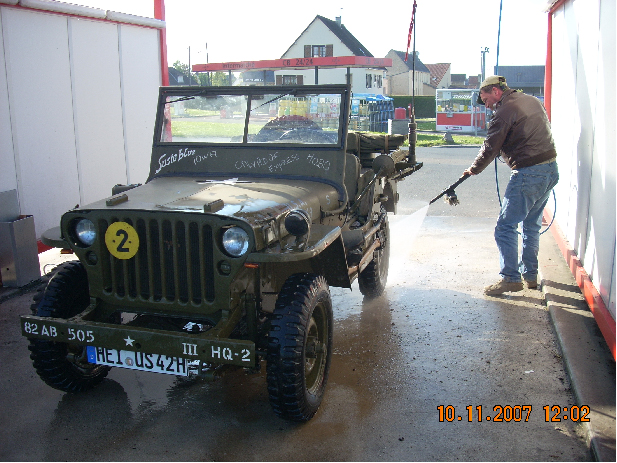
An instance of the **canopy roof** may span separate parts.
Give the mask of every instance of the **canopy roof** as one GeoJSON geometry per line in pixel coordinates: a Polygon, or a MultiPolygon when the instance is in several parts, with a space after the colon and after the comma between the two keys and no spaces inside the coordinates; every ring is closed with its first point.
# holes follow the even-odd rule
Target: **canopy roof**
{"type": "Polygon", "coordinates": [[[378,58],[363,56],[340,56],[336,57],[289,58],[282,59],[253,61],[247,61],[203,64],[196,64],[191,67],[193,72],[232,71],[263,70],[298,69],[303,69],[319,67],[327,67],[334,68],[338,67],[361,68],[389,67],[392,66],[392,59],[388,58],[378,58]]]}

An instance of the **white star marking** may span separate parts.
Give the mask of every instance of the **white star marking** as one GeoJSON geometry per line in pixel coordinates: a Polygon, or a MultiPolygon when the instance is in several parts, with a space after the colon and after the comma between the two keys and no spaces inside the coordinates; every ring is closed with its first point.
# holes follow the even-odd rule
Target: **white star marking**
{"type": "Polygon", "coordinates": [[[129,335],[128,337],[124,339],[126,343],[126,346],[133,346],[133,342],[136,340],[131,339],[129,335]]]}

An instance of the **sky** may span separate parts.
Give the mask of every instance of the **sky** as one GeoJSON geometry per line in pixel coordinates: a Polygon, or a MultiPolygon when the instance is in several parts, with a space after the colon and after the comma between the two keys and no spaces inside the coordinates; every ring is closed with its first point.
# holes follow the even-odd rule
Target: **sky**
{"type": "MultiPolygon", "coordinates": [[[[168,61],[170,66],[177,60],[188,64],[190,51],[191,64],[274,59],[280,58],[289,47],[318,14],[332,20],[341,15],[343,25],[377,58],[383,58],[390,50],[405,51],[412,11],[413,0],[390,0],[386,2],[361,2],[357,0],[313,0],[297,7],[290,3],[275,2],[272,6],[262,1],[231,0],[165,0],[168,61]]],[[[417,0],[415,35],[416,49],[423,64],[451,63],[451,74],[477,75],[481,73],[481,51],[486,48],[486,75],[492,75],[496,63],[500,8],[500,0],[417,0]]],[[[548,17],[545,8],[547,0],[502,0],[499,65],[545,65],[547,30],[548,17]]],[[[76,0],[69,2],[153,18],[153,0],[76,0]]]]}

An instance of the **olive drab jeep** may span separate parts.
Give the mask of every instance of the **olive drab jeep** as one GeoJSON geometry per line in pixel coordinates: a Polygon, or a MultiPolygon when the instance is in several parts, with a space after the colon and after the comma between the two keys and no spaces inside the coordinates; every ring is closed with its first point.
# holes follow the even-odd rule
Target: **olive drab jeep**
{"type": "Polygon", "coordinates": [[[100,383],[112,366],[175,375],[217,377],[230,367],[256,371],[265,360],[268,394],[275,414],[293,421],[307,421],[316,413],[324,394],[332,352],[333,310],[329,286],[349,288],[357,278],[362,295],[371,299],[383,293],[388,273],[389,247],[388,212],[396,212],[397,182],[423,166],[401,146],[406,137],[347,132],[352,117],[349,85],[285,87],[162,87],[160,91],[149,175],[144,185],[115,185],[110,197],[64,213],[59,227],[43,233],[44,244],[73,251],[77,259],[57,266],[34,299],[32,315],[21,316],[22,333],[30,339],[31,358],[38,375],[50,386],[63,391],[84,391],[100,383]]]}

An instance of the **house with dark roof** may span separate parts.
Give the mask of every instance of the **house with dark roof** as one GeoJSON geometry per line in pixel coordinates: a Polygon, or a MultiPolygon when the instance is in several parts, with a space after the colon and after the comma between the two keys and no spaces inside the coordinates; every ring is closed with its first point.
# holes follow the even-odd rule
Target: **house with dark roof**
{"type": "MultiPolygon", "coordinates": [[[[172,67],[168,67],[169,81],[169,86],[186,85],[190,85],[189,78],[184,74],[176,69],[172,67]]],[[[195,85],[196,81],[192,78],[192,84],[195,85]]]]}
{"type": "Polygon", "coordinates": [[[392,59],[392,66],[387,68],[387,72],[386,76],[387,82],[387,95],[411,95],[413,91],[417,96],[426,95],[435,95],[435,91],[436,87],[431,84],[430,76],[431,78],[430,70],[420,61],[418,52],[408,54],[408,58],[405,62],[405,52],[398,51],[391,49],[385,57],[392,59]]]}
{"type": "Polygon", "coordinates": [[[481,75],[476,75],[467,77],[467,74],[451,74],[451,82],[448,88],[455,89],[478,89],[481,81],[481,75]]]}
{"type": "MultiPolygon", "coordinates": [[[[318,14],[313,20],[284,53],[280,59],[340,56],[356,56],[373,57],[366,47],[356,39],[350,31],[342,24],[341,17],[337,17],[335,22],[318,14]]],[[[276,85],[297,84],[309,85],[314,84],[336,83],[340,84],[346,82],[347,68],[320,68],[318,74],[312,70],[299,70],[287,69],[275,71],[276,85]]],[[[352,91],[357,93],[383,94],[384,75],[386,68],[353,68],[349,70],[351,79],[352,91]]]]}
{"type": "Polygon", "coordinates": [[[531,65],[529,66],[499,66],[498,70],[494,70],[500,75],[505,77],[507,83],[510,88],[519,89],[530,95],[539,96],[544,96],[545,65],[531,65]]]}
{"type": "Polygon", "coordinates": [[[451,63],[437,63],[435,64],[426,64],[426,66],[430,72],[430,81],[431,85],[437,89],[444,88],[448,88],[451,83],[451,63]]]}

